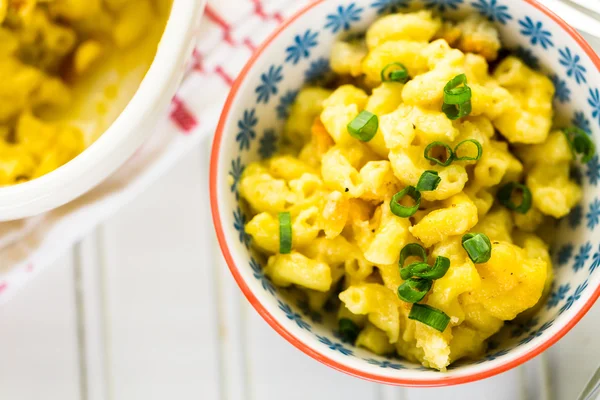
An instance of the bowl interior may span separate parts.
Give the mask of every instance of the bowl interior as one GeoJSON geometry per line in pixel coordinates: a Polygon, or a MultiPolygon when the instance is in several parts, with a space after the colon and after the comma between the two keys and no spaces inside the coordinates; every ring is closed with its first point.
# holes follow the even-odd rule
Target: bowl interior
{"type": "Polygon", "coordinates": [[[577,125],[591,134],[597,143],[600,133],[600,61],[582,39],[533,1],[511,0],[359,0],[353,1],[319,1],[306,9],[271,38],[246,67],[231,95],[223,115],[213,154],[211,195],[219,239],[230,268],[249,300],[274,328],[296,346],[320,361],[349,373],[382,382],[417,385],[442,385],[466,382],[493,375],[523,362],[542,351],[563,335],[581,318],[597,297],[600,280],[600,202],[597,188],[600,171],[598,156],[586,165],[579,165],[577,171],[584,189],[583,200],[568,217],[560,221],[553,253],[555,283],[550,295],[542,308],[525,323],[507,323],[500,334],[490,339],[488,352],[479,360],[465,360],[452,365],[447,372],[437,372],[399,358],[382,357],[342,342],[338,337],[332,319],[328,315],[311,312],[305,303],[290,290],[276,288],[263,273],[258,260],[249,249],[249,239],[243,229],[246,218],[238,203],[237,185],[244,166],[253,161],[270,156],[276,149],[278,135],[288,114],[289,107],[304,82],[317,79],[329,71],[328,57],[334,38],[353,32],[363,31],[379,16],[386,13],[428,7],[440,11],[445,17],[456,18],[469,13],[480,13],[495,23],[501,32],[504,46],[517,52],[530,66],[541,69],[553,78],[556,88],[557,126],[577,125]]]}
{"type": "Polygon", "coordinates": [[[146,33],[141,41],[125,49],[114,48],[107,51],[103,60],[90,71],[73,82],[72,88],[74,101],[71,107],[60,117],[80,127],[84,133],[86,147],[93,143],[117,118],[132,98],[153,61],[168,18],[173,0],[157,0],[152,3],[155,18],[150,24],[146,33]]]}

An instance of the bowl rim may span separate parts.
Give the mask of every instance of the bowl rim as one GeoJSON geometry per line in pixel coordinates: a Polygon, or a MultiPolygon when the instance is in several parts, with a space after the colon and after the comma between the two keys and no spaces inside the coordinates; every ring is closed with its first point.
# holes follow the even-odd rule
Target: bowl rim
{"type": "Polygon", "coordinates": [[[147,121],[154,120],[158,107],[165,108],[171,99],[174,90],[180,81],[184,71],[183,65],[191,53],[206,0],[173,0],[168,12],[166,23],[158,43],[156,52],[149,67],[135,92],[117,117],[98,138],[73,159],[60,167],[40,177],[24,183],[0,188],[0,221],[15,220],[40,214],[65,204],[82,195],[99,184],[127,161],[153,131],[147,121]]]}
{"type": "MultiPolygon", "coordinates": [[[[593,294],[575,315],[560,330],[526,353],[492,368],[462,376],[446,378],[424,379],[391,378],[363,371],[338,362],[315,350],[298,339],[273,317],[249,288],[238,269],[230,252],[220,217],[218,197],[218,183],[217,178],[220,152],[224,130],[229,118],[230,110],[239,90],[250,70],[273,41],[294,22],[309,11],[327,0],[315,0],[303,7],[283,23],[260,45],[247,62],[232,86],[220,117],[214,138],[211,154],[209,178],[209,187],[212,217],[219,245],[229,268],[235,280],[247,299],[263,319],[279,334],[295,347],[321,363],[352,376],[375,382],[387,384],[418,387],[450,386],[472,382],[491,377],[516,367],[535,357],[557,342],[578,323],[593,305],[600,295],[600,284],[595,290],[593,294]]],[[[600,72],[600,57],[577,31],[556,14],[537,0],[524,0],[557,23],[566,33],[570,35],[585,52],[600,72]]]]}

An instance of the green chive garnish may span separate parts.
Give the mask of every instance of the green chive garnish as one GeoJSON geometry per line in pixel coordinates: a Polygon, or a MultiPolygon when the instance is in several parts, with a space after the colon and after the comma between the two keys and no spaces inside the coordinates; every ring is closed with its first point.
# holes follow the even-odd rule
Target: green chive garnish
{"type": "Polygon", "coordinates": [[[469,115],[472,109],[471,102],[471,90],[467,83],[467,78],[465,74],[460,74],[447,83],[444,88],[444,103],[442,107],[442,110],[450,120],[454,120],[469,115]]]}
{"type": "Polygon", "coordinates": [[[292,230],[291,217],[290,212],[279,212],[279,222],[280,244],[280,254],[288,254],[291,252],[292,244],[292,230]]]}
{"type": "Polygon", "coordinates": [[[342,341],[349,343],[354,343],[359,335],[360,330],[358,326],[351,320],[346,318],[341,318],[338,322],[338,330],[342,341]]]}
{"type": "Polygon", "coordinates": [[[485,234],[481,233],[467,233],[462,238],[462,245],[472,261],[477,264],[486,263],[491,257],[492,247],[491,243],[489,239],[485,234]]]}
{"type": "Polygon", "coordinates": [[[418,243],[409,243],[403,247],[400,253],[399,262],[399,267],[402,268],[404,267],[404,263],[407,258],[412,256],[416,256],[420,257],[423,262],[426,262],[427,258],[426,250],[418,243]]]}
{"type": "Polygon", "coordinates": [[[459,161],[476,161],[480,159],[482,155],[483,151],[482,145],[479,141],[472,139],[468,139],[461,142],[455,146],[454,153],[454,160],[459,161]],[[473,157],[467,155],[459,156],[459,151],[460,147],[465,145],[469,143],[473,143],[476,147],[477,155],[473,157]]]}
{"type": "Polygon", "coordinates": [[[447,166],[451,164],[454,159],[454,153],[450,146],[440,141],[436,141],[431,143],[425,148],[424,153],[424,157],[428,160],[442,166],[447,166]],[[440,158],[436,157],[431,154],[433,150],[442,146],[445,150],[445,156],[440,158]]]}
{"type": "Polygon", "coordinates": [[[515,182],[510,182],[500,189],[497,194],[497,198],[500,203],[511,210],[524,214],[531,208],[532,202],[532,195],[529,189],[525,185],[515,182]],[[513,197],[520,195],[521,195],[521,203],[517,205],[513,201],[513,197]]]}
{"type": "Polygon", "coordinates": [[[442,256],[438,256],[433,266],[433,267],[424,262],[416,262],[409,265],[400,271],[401,278],[404,280],[411,278],[419,278],[433,280],[441,279],[447,272],[450,266],[450,260],[447,258],[442,256]]]}
{"type": "Polygon", "coordinates": [[[377,115],[374,114],[368,111],[361,111],[357,117],[356,117],[348,124],[347,129],[350,135],[355,138],[363,142],[368,142],[374,137],[377,132],[379,124],[377,115]]]}
{"type": "Polygon", "coordinates": [[[450,120],[455,120],[470,114],[472,110],[472,106],[470,101],[459,105],[450,105],[443,103],[442,110],[450,120]]]}
{"type": "Polygon", "coordinates": [[[421,194],[415,187],[411,186],[407,186],[406,188],[399,192],[394,195],[390,203],[390,208],[393,214],[403,218],[408,218],[415,214],[418,210],[420,206],[421,194]],[[414,200],[415,204],[412,206],[405,206],[399,203],[405,196],[409,196],[414,200]]]}
{"type": "Polygon", "coordinates": [[[396,63],[391,63],[385,66],[381,72],[381,79],[383,82],[390,81],[405,83],[408,81],[409,77],[407,68],[401,63],[395,62],[396,63]]]}
{"type": "Polygon", "coordinates": [[[465,103],[471,99],[471,90],[467,83],[467,78],[465,74],[461,74],[456,76],[447,83],[444,88],[444,103],[451,104],[455,105],[465,103]]]}
{"type": "Polygon", "coordinates": [[[424,304],[413,304],[410,312],[408,318],[414,320],[416,320],[429,326],[441,332],[445,330],[447,326],[450,321],[450,317],[442,311],[424,304]]]}
{"type": "Polygon", "coordinates": [[[415,303],[422,300],[432,287],[433,281],[426,279],[409,279],[402,284],[398,288],[398,297],[402,300],[409,303],[415,303]]]}
{"type": "Polygon", "coordinates": [[[430,268],[429,264],[426,262],[414,262],[416,263],[412,263],[405,267],[400,270],[400,275],[403,280],[407,280],[415,276],[414,271],[425,271],[430,268]]]}
{"type": "Polygon", "coordinates": [[[441,179],[437,171],[427,170],[421,176],[417,184],[416,189],[420,191],[432,191],[436,189],[441,181],[441,179]]]}
{"type": "Polygon", "coordinates": [[[563,130],[574,156],[581,155],[581,163],[588,163],[593,157],[595,153],[595,145],[588,134],[580,128],[574,127],[564,128],[563,130]]]}
{"type": "MultiPolygon", "coordinates": [[[[433,267],[426,265],[426,267],[422,265],[414,266],[411,271],[412,277],[415,277],[425,279],[436,280],[442,278],[447,272],[450,266],[450,260],[447,258],[442,256],[438,256],[435,261],[433,267]]],[[[411,266],[407,267],[408,270],[411,266]]]]}

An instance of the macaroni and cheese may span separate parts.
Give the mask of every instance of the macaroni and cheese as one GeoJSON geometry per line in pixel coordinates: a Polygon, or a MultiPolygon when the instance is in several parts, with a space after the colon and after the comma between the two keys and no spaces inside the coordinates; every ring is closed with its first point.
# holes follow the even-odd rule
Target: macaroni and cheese
{"type": "Polygon", "coordinates": [[[331,66],[340,79],[323,87],[307,86],[300,91],[285,128],[280,152],[268,159],[248,165],[240,181],[240,194],[252,214],[245,228],[255,249],[265,257],[265,272],[276,286],[300,288],[312,308],[319,311],[327,304],[339,304],[340,333],[353,343],[378,354],[394,353],[441,371],[460,358],[480,356],[485,350],[487,340],[508,321],[537,306],[548,292],[553,276],[548,244],[537,235],[549,219],[564,217],[581,200],[581,189],[569,176],[570,166],[578,155],[571,136],[553,127],[553,85],[550,79],[512,55],[498,61],[501,43],[495,26],[480,16],[471,16],[460,22],[443,21],[428,10],[382,17],[369,28],[363,38],[341,39],[332,47],[331,66]],[[290,224],[282,223],[281,214],[290,216],[290,224]]]}
{"type": "Polygon", "coordinates": [[[72,95],[69,84],[90,70],[113,48],[127,48],[137,43],[146,32],[154,17],[152,1],[146,0],[0,0],[0,137],[0,186],[15,184],[39,177],[61,166],[79,154],[85,148],[84,137],[80,128],[61,120],[55,116],[71,106],[72,95]]]}

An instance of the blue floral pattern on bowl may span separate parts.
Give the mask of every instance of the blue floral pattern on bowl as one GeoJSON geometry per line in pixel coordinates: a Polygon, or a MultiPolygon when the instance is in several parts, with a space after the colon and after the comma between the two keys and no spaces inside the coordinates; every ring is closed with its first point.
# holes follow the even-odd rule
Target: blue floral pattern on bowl
{"type": "Polygon", "coordinates": [[[550,31],[545,30],[542,22],[538,21],[534,21],[528,16],[524,17],[526,18],[518,21],[521,27],[520,33],[525,36],[530,38],[530,43],[535,46],[539,44],[545,49],[554,46],[552,39],[552,35],[550,31]]]}
{"type": "Polygon", "coordinates": [[[472,3],[472,6],[482,15],[486,17],[493,22],[498,22],[505,25],[513,18],[509,11],[509,7],[500,0],[477,0],[472,3]]]}
{"type": "Polygon", "coordinates": [[[566,47],[563,49],[559,49],[560,59],[560,64],[565,67],[566,72],[568,77],[574,78],[577,84],[587,83],[587,79],[586,76],[587,70],[584,66],[580,64],[581,58],[578,54],[572,53],[570,47],[566,47]]]}
{"type": "Polygon", "coordinates": [[[321,80],[324,79],[331,70],[329,60],[323,57],[309,63],[309,68],[305,71],[304,75],[306,83],[317,83],[321,80]]]}
{"type": "Polygon", "coordinates": [[[600,163],[598,155],[595,155],[592,159],[587,165],[587,169],[585,174],[589,181],[589,185],[597,186],[600,176],[600,163]]]}
{"type": "Polygon", "coordinates": [[[425,0],[424,3],[425,7],[431,9],[436,10],[443,13],[448,10],[457,10],[464,2],[464,0],[425,0]]]}
{"type": "Polygon", "coordinates": [[[337,8],[337,12],[327,16],[327,22],[324,27],[331,30],[334,34],[340,31],[348,31],[351,27],[354,22],[358,22],[361,18],[361,13],[365,10],[357,6],[356,3],[350,3],[348,6],[340,5],[337,8]]]}
{"type": "Polygon", "coordinates": [[[373,2],[370,6],[375,9],[379,15],[399,12],[404,10],[408,8],[412,0],[378,0],[373,2]]]}
{"type": "Polygon", "coordinates": [[[234,259],[244,278],[256,296],[273,300],[261,302],[270,314],[291,334],[326,357],[340,363],[349,363],[378,376],[393,377],[399,375],[432,379],[467,369],[492,368],[502,364],[509,357],[526,352],[539,345],[544,336],[556,334],[591,297],[600,280],[600,204],[597,187],[600,176],[600,164],[597,156],[581,170],[584,198],[568,217],[559,222],[561,233],[552,249],[556,279],[545,304],[534,317],[522,325],[506,324],[504,331],[510,333],[490,340],[487,354],[475,361],[466,360],[452,366],[447,373],[428,370],[419,365],[394,356],[379,356],[340,341],[334,333],[336,328],[324,315],[310,310],[306,301],[295,299],[285,290],[275,287],[262,271],[261,264],[247,252],[249,239],[242,229],[246,218],[237,204],[239,179],[245,165],[255,160],[270,156],[276,150],[277,137],[303,82],[318,80],[329,72],[328,55],[333,38],[351,31],[365,30],[376,17],[387,13],[425,7],[444,13],[463,11],[480,13],[499,27],[506,47],[512,49],[532,67],[548,72],[557,89],[555,104],[559,114],[597,139],[600,132],[600,82],[595,65],[574,39],[556,26],[552,19],[525,2],[510,0],[358,0],[354,1],[328,0],[317,7],[328,11],[313,14],[323,19],[319,22],[313,15],[300,18],[288,27],[290,34],[277,37],[279,51],[273,51],[255,63],[247,81],[252,97],[239,95],[238,104],[232,108],[231,122],[235,120],[234,135],[237,146],[227,153],[224,162],[228,167],[228,191],[220,201],[232,206],[229,212],[223,211],[222,220],[237,233],[237,243],[228,243],[229,247],[236,246],[234,259]]]}
{"type": "Polygon", "coordinates": [[[257,103],[268,103],[270,98],[278,93],[277,84],[283,79],[282,72],[283,66],[278,66],[272,65],[267,72],[261,75],[261,79],[262,83],[254,90],[257,94],[257,103]]]}
{"type": "Polygon", "coordinates": [[[287,56],[284,61],[291,63],[295,65],[299,63],[299,61],[305,58],[310,58],[311,53],[311,49],[318,45],[318,41],[317,38],[320,32],[314,32],[309,29],[302,34],[296,35],[293,42],[286,50],[287,56]]]}

